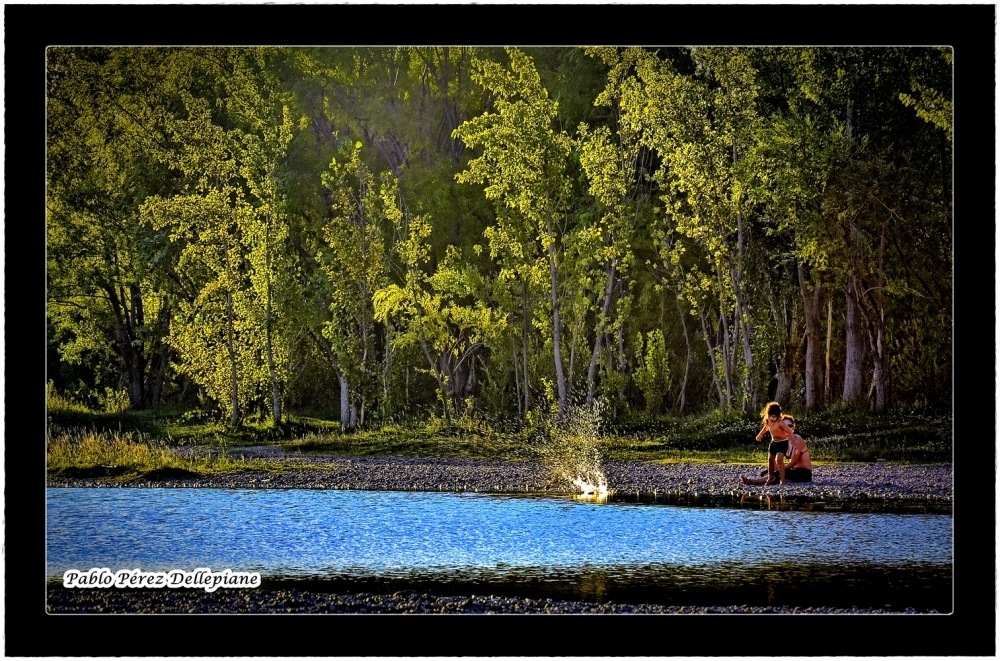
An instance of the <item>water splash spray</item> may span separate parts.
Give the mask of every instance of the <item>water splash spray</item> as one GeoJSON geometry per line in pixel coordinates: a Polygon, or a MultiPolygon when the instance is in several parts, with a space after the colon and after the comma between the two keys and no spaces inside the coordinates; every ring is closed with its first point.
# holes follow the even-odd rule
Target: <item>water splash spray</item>
{"type": "Polygon", "coordinates": [[[584,498],[606,498],[610,492],[603,469],[599,443],[601,420],[605,407],[602,400],[598,400],[592,405],[570,405],[561,418],[554,419],[552,415],[535,413],[532,417],[535,424],[539,448],[542,458],[559,482],[576,487],[584,498]]]}

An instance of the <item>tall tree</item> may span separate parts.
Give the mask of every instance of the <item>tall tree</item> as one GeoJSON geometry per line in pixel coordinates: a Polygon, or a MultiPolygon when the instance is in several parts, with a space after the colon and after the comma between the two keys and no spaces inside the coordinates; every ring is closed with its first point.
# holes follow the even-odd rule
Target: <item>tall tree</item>
{"type": "Polygon", "coordinates": [[[272,423],[277,426],[282,420],[281,396],[284,370],[279,365],[287,362],[275,354],[287,354],[287,348],[279,335],[278,318],[281,313],[278,302],[283,298],[277,290],[288,286],[286,241],[289,233],[284,207],[284,195],[279,180],[292,133],[292,122],[288,107],[281,98],[281,85],[269,68],[267,49],[256,49],[251,51],[241,51],[230,56],[232,71],[227,78],[228,102],[232,114],[247,125],[247,131],[235,131],[235,154],[239,162],[239,172],[252,199],[252,211],[247,215],[243,235],[247,240],[247,248],[249,277],[258,301],[263,302],[265,349],[271,394],[272,423]]]}
{"type": "Polygon", "coordinates": [[[455,133],[471,148],[479,147],[482,154],[469,162],[466,171],[457,176],[460,182],[486,183],[486,197],[497,202],[501,208],[498,212],[535,233],[548,268],[553,360],[556,378],[558,412],[561,416],[566,410],[569,393],[562,353],[562,323],[560,319],[559,270],[564,246],[561,225],[567,207],[570,184],[566,174],[567,160],[572,148],[571,138],[564,132],[556,132],[552,125],[558,113],[557,104],[549,99],[531,59],[518,49],[507,49],[510,60],[510,71],[494,61],[479,62],[473,75],[474,80],[496,96],[494,110],[466,122],[455,133]]]}
{"type": "Polygon", "coordinates": [[[345,162],[333,160],[323,180],[330,193],[333,214],[325,228],[325,245],[317,258],[333,286],[331,291],[330,316],[322,334],[330,341],[337,359],[341,392],[341,425],[344,430],[364,423],[366,405],[371,410],[377,388],[376,372],[378,332],[373,301],[376,292],[388,284],[388,236],[393,208],[382,193],[395,184],[393,176],[389,171],[376,176],[361,161],[362,143],[357,141],[345,162]]]}
{"type": "Polygon", "coordinates": [[[758,118],[756,110],[757,85],[754,69],[747,54],[739,49],[695,49],[691,55],[697,67],[695,76],[683,75],[667,61],[640,49],[629,49],[627,56],[634,66],[638,83],[627,88],[622,101],[625,120],[641,128],[642,144],[658,153],[662,163],[655,176],[663,193],[661,199],[678,232],[693,240],[710,257],[718,292],[721,350],[719,356],[725,375],[726,399],[731,398],[738,369],[735,359],[737,340],[742,345],[742,407],[755,406],[758,397],[755,379],[750,307],[744,264],[748,247],[749,217],[756,203],[747,193],[748,167],[742,153],[748,151],[758,118]]]}
{"type": "MultiPolygon", "coordinates": [[[[160,400],[164,379],[169,370],[171,350],[164,340],[181,289],[173,271],[177,256],[163,232],[152,231],[138,222],[139,207],[148,195],[173,190],[179,183],[150,153],[163,142],[163,108],[171,102],[173,84],[164,84],[162,72],[175,56],[164,49],[53,48],[48,50],[47,147],[47,210],[48,316],[74,341],[60,349],[67,360],[77,361],[102,346],[108,337],[119,362],[119,376],[109,386],[125,388],[132,409],[154,407],[160,400]]],[[[96,374],[107,369],[94,366],[96,374]]]]}
{"type": "Polygon", "coordinates": [[[603,266],[606,282],[603,299],[597,318],[593,348],[587,374],[587,404],[593,402],[600,349],[607,341],[612,299],[618,279],[623,278],[630,257],[632,234],[635,229],[640,196],[643,192],[637,180],[643,165],[638,125],[625,120],[622,104],[622,96],[627,86],[635,83],[630,76],[631,59],[612,47],[586,51],[593,56],[599,56],[609,68],[606,87],[595,99],[594,104],[609,107],[615,120],[614,128],[600,127],[592,131],[586,123],[580,126],[580,161],[589,181],[589,192],[597,201],[603,212],[597,228],[603,243],[597,254],[597,261],[603,266]]]}

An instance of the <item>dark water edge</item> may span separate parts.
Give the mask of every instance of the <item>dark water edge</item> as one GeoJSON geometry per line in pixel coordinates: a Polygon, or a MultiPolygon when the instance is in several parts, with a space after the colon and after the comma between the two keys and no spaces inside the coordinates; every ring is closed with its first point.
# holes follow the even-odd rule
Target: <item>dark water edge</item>
{"type": "Polygon", "coordinates": [[[697,606],[727,605],[893,609],[936,610],[945,614],[952,610],[952,569],[950,565],[922,565],[904,566],[862,565],[843,567],[793,564],[751,567],[742,566],[680,569],[648,568],[550,570],[543,575],[531,570],[492,571],[434,576],[429,575],[352,577],[348,576],[295,579],[272,577],[263,579],[261,588],[320,592],[392,594],[401,591],[441,595],[482,595],[604,603],[697,606]]]}
{"type": "MultiPolygon", "coordinates": [[[[169,605],[186,592],[188,601],[214,603],[236,596],[235,613],[254,604],[264,610],[259,595],[285,595],[303,593],[318,595],[358,595],[361,602],[376,594],[411,599],[416,595],[471,599],[481,605],[484,599],[509,598],[538,602],[548,600],[578,604],[606,604],[704,608],[737,606],[749,609],[851,609],[887,612],[928,612],[949,613],[952,609],[952,566],[927,564],[900,566],[869,564],[837,567],[784,563],[747,568],[742,565],[681,568],[675,567],[572,568],[558,569],[483,570],[386,576],[331,575],[312,578],[264,577],[259,590],[218,590],[216,594],[185,590],[147,590],[146,603],[169,605]],[[254,593],[258,596],[243,603],[241,595],[254,593]]],[[[104,599],[129,601],[131,590],[69,590],[49,580],[50,603],[102,603],[104,599]]]]}
{"type": "MultiPolygon", "coordinates": [[[[829,512],[843,511],[848,512],[916,514],[953,514],[952,502],[935,499],[899,498],[886,499],[878,498],[871,499],[819,497],[807,495],[760,494],[688,494],[666,493],[628,493],[618,492],[609,494],[605,502],[618,503],[660,504],[673,506],[730,508],[735,507],[746,509],[829,512]]],[[[518,498],[519,494],[498,494],[518,498]]]]}

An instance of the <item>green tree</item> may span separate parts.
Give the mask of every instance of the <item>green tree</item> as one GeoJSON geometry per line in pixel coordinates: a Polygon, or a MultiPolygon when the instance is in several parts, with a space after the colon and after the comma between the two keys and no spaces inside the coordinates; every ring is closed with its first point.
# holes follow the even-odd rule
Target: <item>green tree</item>
{"type": "Polygon", "coordinates": [[[171,240],[183,246],[177,268],[198,292],[194,301],[182,301],[171,325],[170,341],[180,356],[182,368],[220,404],[234,426],[239,425],[261,382],[262,325],[247,274],[248,266],[243,251],[244,228],[252,223],[254,213],[239,179],[239,166],[233,155],[232,137],[219,126],[212,123],[209,105],[205,100],[186,96],[188,119],[169,122],[168,129],[171,139],[184,145],[184,150],[163,151],[160,157],[194,181],[187,192],[169,197],[151,196],[142,205],[143,218],[156,230],[169,229],[171,240]]]}
{"type": "Polygon", "coordinates": [[[175,188],[178,182],[150,153],[163,139],[163,109],[172,99],[172,85],[164,85],[160,72],[174,57],[169,51],[158,49],[51,48],[47,52],[48,87],[46,197],[48,302],[47,313],[61,337],[72,338],[58,349],[64,361],[86,365],[102,385],[125,389],[132,409],[152,407],[160,402],[172,352],[164,340],[176,302],[183,292],[172,272],[178,256],[164,235],[138,223],[139,207],[147,196],[175,188]]]}
{"type": "Polygon", "coordinates": [[[668,355],[663,334],[658,329],[647,333],[645,343],[641,334],[636,339],[636,363],[638,367],[635,371],[634,376],[636,383],[644,395],[648,412],[654,415],[658,413],[671,384],[668,355]]]}
{"type": "MultiPolygon", "coordinates": [[[[557,404],[560,415],[565,412],[569,395],[562,355],[562,323],[560,319],[559,268],[565,245],[560,224],[565,222],[570,186],[566,173],[567,161],[572,148],[572,139],[564,132],[555,132],[553,122],[558,113],[557,104],[549,99],[530,58],[517,49],[508,49],[510,71],[495,62],[479,61],[472,78],[495,96],[494,110],[466,122],[455,133],[471,148],[480,148],[481,155],[470,161],[465,171],[457,176],[460,182],[486,183],[485,196],[497,202],[499,215],[512,222],[515,235],[534,235],[547,265],[553,360],[556,378],[557,404]]],[[[513,245],[517,240],[499,226],[490,236],[491,242],[513,245]]]]}
{"type": "Polygon", "coordinates": [[[377,329],[373,302],[375,293],[388,284],[387,235],[394,207],[384,194],[396,184],[393,175],[387,171],[376,177],[361,161],[362,144],[358,141],[345,162],[332,161],[323,181],[330,193],[333,214],[325,228],[325,246],[317,258],[332,285],[329,319],[323,331],[337,359],[341,389],[341,425],[344,430],[364,423],[366,404],[370,410],[377,390],[377,329]]]}
{"type": "MultiPolygon", "coordinates": [[[[597,262],[603,269],[604,295],[595,326],[595,338],[587,373],[587,404],[593,403],[598,364],[602,346],[608,346],[608,334],[612,326],[611,305],[618,281],[624,277],[632,252],[632,236],[635,230],[640,203],[645,192],[639,184],[640,173],[645,169],[644,158],[649,152],[642,152],[637,124],[625,121],[621,100],[627,86],[635,83],[629,76],[631,59],[616,48],[586,49],[591,56],[598,56],[609,68],[606,87],[594,101],[594,105],[609,107],[615,119],[614,133],[609,127],[598,127],[592,131],[586,123],[579,126],[580,141],[579,156],[589,184],[589,193],[594,197],[603,213],[595,228],[603,244],[595,252],[597,262]]],[[[623,326],[620,319],[617,327],[620,331],[623,326]]]]}
{"type": "Polygon", "coordinates": [[[292,133],[292,122],[288,106],[282,100],[280,83],[268,69],[267,50],[259,49],[251,51],[241,51],[231,58],[232,71],[227,78],[229,111],[247,126],[247,131],[234,130],[235,155],[239,163],[239,174],[245,183],[252,201],[241,236],[245,239],[249,278],[257,300],[263,303],[265,349],[271,394],[272,423],[280,425],[282,415],[281,400],[282,384],[287,378],[281,366],[287,363],[287,345],[279,335],[278,318],[282,311],[277,304],[283,298],[278,291],[290,286],[286,243],[289,231],[284,208],[284,193],[281,189],[281,171],[292,133]]]}
{"type": "Polygon", "coordinates": [[[735,342],[742,341],[742,407],[756,406],[758,396],[754,378],[751,311],[746,290],[744,263],[747,249],[746,228],[755,203],[747,193],[749,173],[740,152],[748,150],[758,119],[756,111],[757,89],[755,71],[744,49],[695,49],[691,56],[697,68],[694,77],[681,74],[668,62],[647,51],[631,48],[626,55],[635,68],[638,84],[629,86],[621,100],[626,121],[641,128],[642,144],[657,152],[662,164],[654,175],[663,193],[660,200],[678,232],[692,240],[709,256],[718,292],[719,320],[722,325],[720,355],[726,387],[726,402],[734,396],[733,381],[737,374],[735,342]]]}
{"type": "Polygon", "coordinates": [[[432,228],[427,217],[409,215],[399,203],[396,190],[389,188],[384,191],[385,203],[394,226],[396,238],[394,249],[402,285],[392,283],[374,293],[376,319],[385,323],[394,319],[402,326],[394,341],[401,346],[418,345],[437,384],[444,417],[450,425],[452,413],[463,400],[474,396],[476,381],[476,364],[485,346],[503,333],[504,319],[496,314],[487,298],[488,284],[473,265],[464,264],[459,250],[453,246],[433,274],[427,275],[423,270],[429,259],[430,249],[427,243],[432,228]]]}

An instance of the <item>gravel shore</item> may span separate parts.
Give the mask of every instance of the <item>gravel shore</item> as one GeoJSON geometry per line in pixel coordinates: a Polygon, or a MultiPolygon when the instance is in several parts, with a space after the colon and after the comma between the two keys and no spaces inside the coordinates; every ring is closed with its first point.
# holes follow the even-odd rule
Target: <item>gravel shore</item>
{"type": "MultiPolygon", "coordinates": [[[[229,451],[234,457],[263,458],[281,462],[288,468],[281,472],[252,471],[218,475],[198,475],[173,472],[127,480],[49,476],[50,487],[134,487],[285,488],[507,493],[578,493],[578,489],[540,462],[510,462],[446,458],[352,457],[295,454],[264,446],[229,451]]],[[[758,476],[763,466],[698,463],[607,462],[603,466],[611,494],[686,498],[696,496],[739,499],[749,497],[776,496],[815,501],[835,500],[842,501],[921,502],[934,506],[950,506],[952,499],[952,466],[943,465],[901,465],[882,463],[815,466],[811,483],[747,487],[739,482],[740,475],[758,476]]]]}
{"type": "Polygon", "coordinates": [[[384,595],[370,593],[336,594],[291,590],[217,590],[211,593],[200,590],[92,590],[55,587],[48,590],[48,613],[282,613],[295,614],[326,613],[365,614],[405,613],[500,614],[689,614],[708,613],[731,614],[864,614],[938,612],[932,611],[849,608],[728,605],[724,606],[695,606],[600,603],[476,595],[444,597],[407,591],[384,595]]]}

